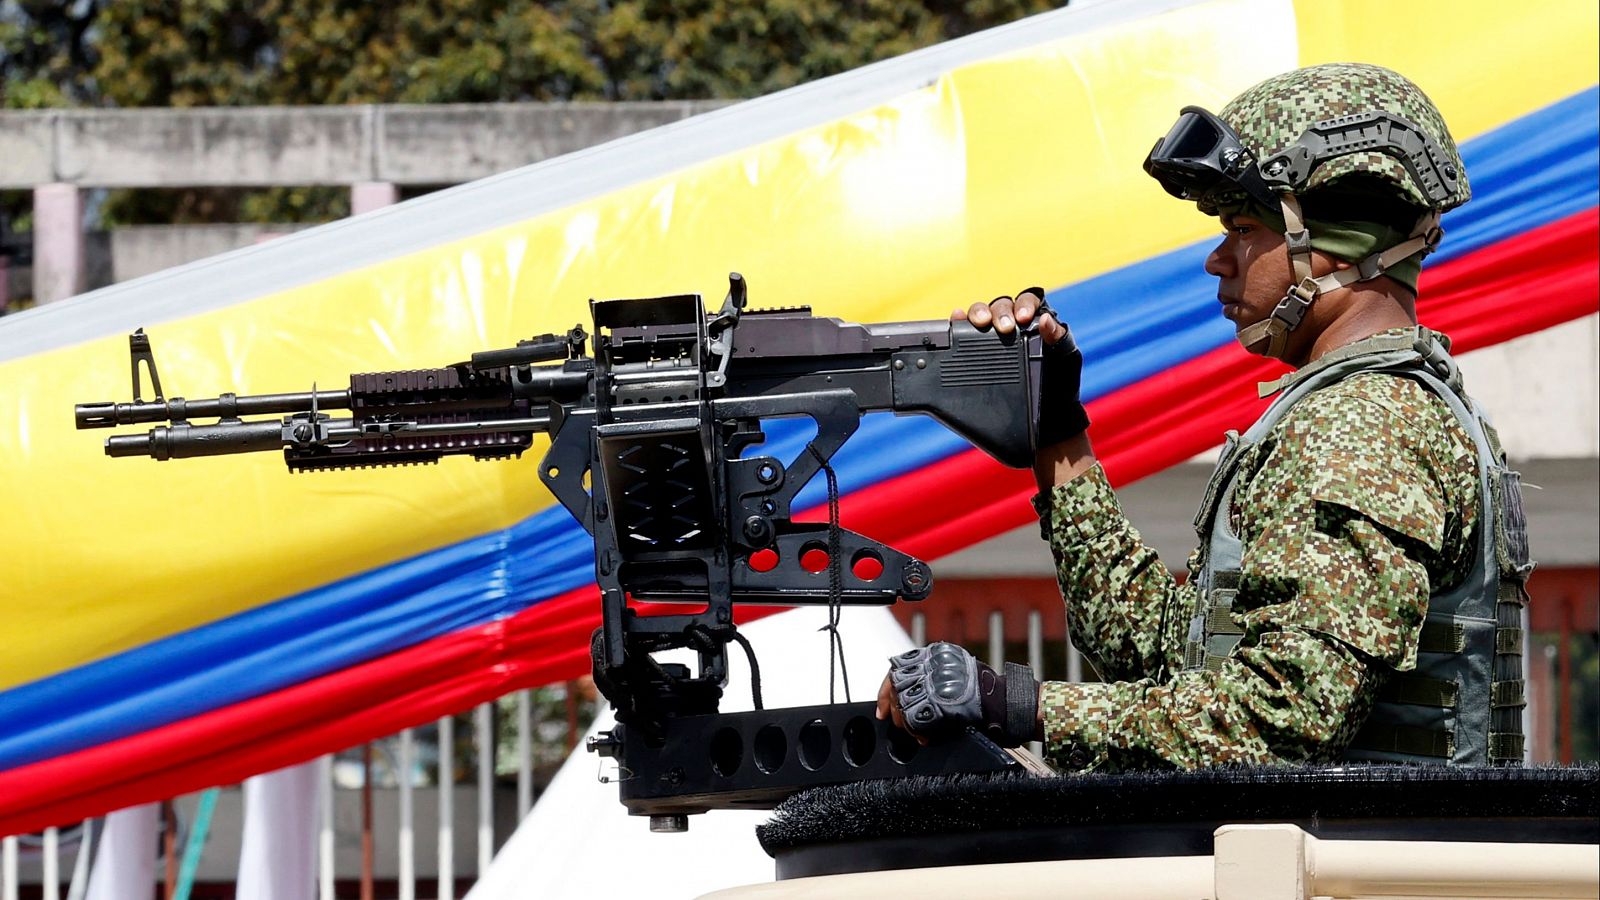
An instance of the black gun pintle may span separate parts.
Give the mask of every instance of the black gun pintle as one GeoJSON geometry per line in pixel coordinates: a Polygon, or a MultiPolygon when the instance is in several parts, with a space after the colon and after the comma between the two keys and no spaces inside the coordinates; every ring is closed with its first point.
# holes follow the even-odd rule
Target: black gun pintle
{"type": "MultiPolygon", "coordinates": [[[[478,354],[452,367],[353,374],[346,391],[86,404],[77,407],[79,427],[166,422],[142,435],[117,435],[106,443],[108,455],[167,458],[280,449],[290,471],[429,464],[454,454],[484,460],[519,456],[540,432],[551,437],[537,476],[593,538],[602,627],[591,644],[595,678],[622,723],[611,742],[632,773],[628,783],[662,785],[665,793],[623,793],[631,812],[665,817],[778,799],[806,785],[945,765],[934,752],[915,761],[859,709],[742,721],[756,730],[727,737],[734,721],[718,716],[737,604],[884,605],[927,597],[934,579],[925,562],[829,522],[794,522],[790,516],[800,490],[825,470],[868,411],[929,414],[1005,463],[1024,467],[1032,461],[1037,373],[1036,340],[1004,340],[949,321],[861,324],[812,315],[809,305],[747,311],[748,285],[735,271],[722,309],[708,315],[699,294],[591,301],[592,333],[579,327],[478,354]],[[811,755],[814,770],[775,758],[744,760],[743,784],[684,761],[708,750],[727,767],[741,765],[735,741],[773,758],[760,735],[792,724],[802,730],[783,739],[811,755]],[[765,421],[806,417],[817,433],[793,460],[761,454],[765,421]],[[843,740],[833,763],[819,756],[816,721],[843,740]],[[693,649],[695,665],[656,663],[651,653],[693,649]],[[674,613],[642,612],[634,603],[687,604],[674,613]],[[673,735],[691,742],[668,752],[673,735]],[[217,424],[190,424],[215,415],[217,424]]],[[[980,753],[967,757],[979,769],[1007,765],[980,753]]]]}

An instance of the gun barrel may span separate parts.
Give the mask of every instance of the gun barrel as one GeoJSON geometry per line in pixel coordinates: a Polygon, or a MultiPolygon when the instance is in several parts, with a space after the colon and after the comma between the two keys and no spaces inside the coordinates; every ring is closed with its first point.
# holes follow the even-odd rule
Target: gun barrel
{"type": "Polygon", "coordinates": [[[239,396],[227,392],[216,398],[192,400],[176,398],[128,403],[104,402],[75,405],[76,428],[81,429],[114,427],[119,425],[174,421],[181,422],[190,418],[236,418],[247,415],[287,414],[309,410],[314,401],[319,409],[347,409],[350,403],[349,390],[340,390],[239,396]]]}
{"type": "Polygon", "coordinates": [[[148,456],[160,460],[240,453],[278,449],[284,444],[283,424],[278,420],[197,426],[184,424],[157,427],[144,435],[112,436],[105,441],[105,453],[112,457],[148,456]]]}

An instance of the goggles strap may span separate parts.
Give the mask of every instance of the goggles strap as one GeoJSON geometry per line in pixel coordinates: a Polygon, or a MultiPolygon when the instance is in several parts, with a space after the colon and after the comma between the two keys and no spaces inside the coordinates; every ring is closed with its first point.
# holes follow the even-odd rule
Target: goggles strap
{"type": "Polygon", "coordinates": [[[1283,298],[1268,317],[1240,330],[1237,337],[1247,350],[1273,358],[1281,359],[1287,348],[1289,334],[1301,321],[1319,292],[1316,280],[1307,278],[1291,287],[1283,298]]]}
{"type": "Polygon", "coordinates": [[[1286,247],[1288,251],[1296,282],[1304,282],[1312,278],[1311,239],[1305,223],[1298,199],[1294,194],[1286,192],[1280,195],[1281,210],[1285,223],[1286,247]]]}
{"type": "Polygon", "coordinates": [[[1431,253],[1437,246],[1443,235],[1443,231],[1439,226],[1439,212],[1430,210],[1421,217],[1407,240],[1366,257],[1350,267],[1330,273],[1315,280],[1318,294],[1324,292],[1375,278],[1402,261],[1418,253],[1431,253]]]}
{"type": "Polygon", "coordinates": [[[1249,352],[1274,358],[1280,358],[1287,341],[1289,329],[1279,319],[1269,317],[1240,330],[1236,338],[1249,352]]]}

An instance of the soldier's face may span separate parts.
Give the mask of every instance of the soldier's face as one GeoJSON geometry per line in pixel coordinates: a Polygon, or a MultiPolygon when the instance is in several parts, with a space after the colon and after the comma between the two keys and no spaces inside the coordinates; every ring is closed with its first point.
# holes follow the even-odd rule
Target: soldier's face
{"type": "MultiPolygon", "coordinates": [[[[1286,294],[1293,281],[1293,270],[1282,233],[1251,216],[1223,216],[1224,238],[1210,253],[1205,264],[1206,271],[1219,279],[1218,298],[1223,305],[1223,316],[1234,323],[1236,332],[1267,318],[1286,294]]],[[[1282,357],[1284,361],[1297,366],[1304,362],[1323,324],[1322,315],[1330,304],[1321,298],[1307,313],[1300,326],[1291,332],[1282,357]]],[[[1332,266],[1332,259],[1314,250],[1312,257],[1313,275],[1322,275],[1332,266]]]]}
{"type": "Polygon", "coordinates": [[[1266,318],[1286,293],[1292,274],[1283,234],[1253,218],[1243,215],[1222,217],[1224,237],[1208,256],[1205,265],[1206,271],[1219,279],[1217,298],[1223,306],[1222,315],[1234,323],[1236,331],[1266,318]]]}

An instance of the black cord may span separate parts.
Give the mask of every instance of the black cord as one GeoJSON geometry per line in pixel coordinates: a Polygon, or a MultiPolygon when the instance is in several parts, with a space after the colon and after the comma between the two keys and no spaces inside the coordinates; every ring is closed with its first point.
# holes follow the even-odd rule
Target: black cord
{"type": "Polygon", "coordinates": [[[829,679],[829,702],[834,704],[835,658],[844,682],[844,690],[847,703],[851,702],[847,668],[842,640],[838,627],[842,619],[842,540],[839,519],[839,494],[836,475],[831,466],[814,445],[808,444],[807,448],[818,462],[826,477],[828,489],[829,523],[828,543],[830,587],[829,592],[829,622],[820,630],[829,631],[830,666],[829,679]]]}
{"type": "Polygon", "coordinates": [[[735,631],[732,638],[739,643],[746,653],[751,671],[752,687],[752,693],[754,709],[759,711],[764,709],[762,697],[759,665],[752,646],[745,636],[735,631]]]}

